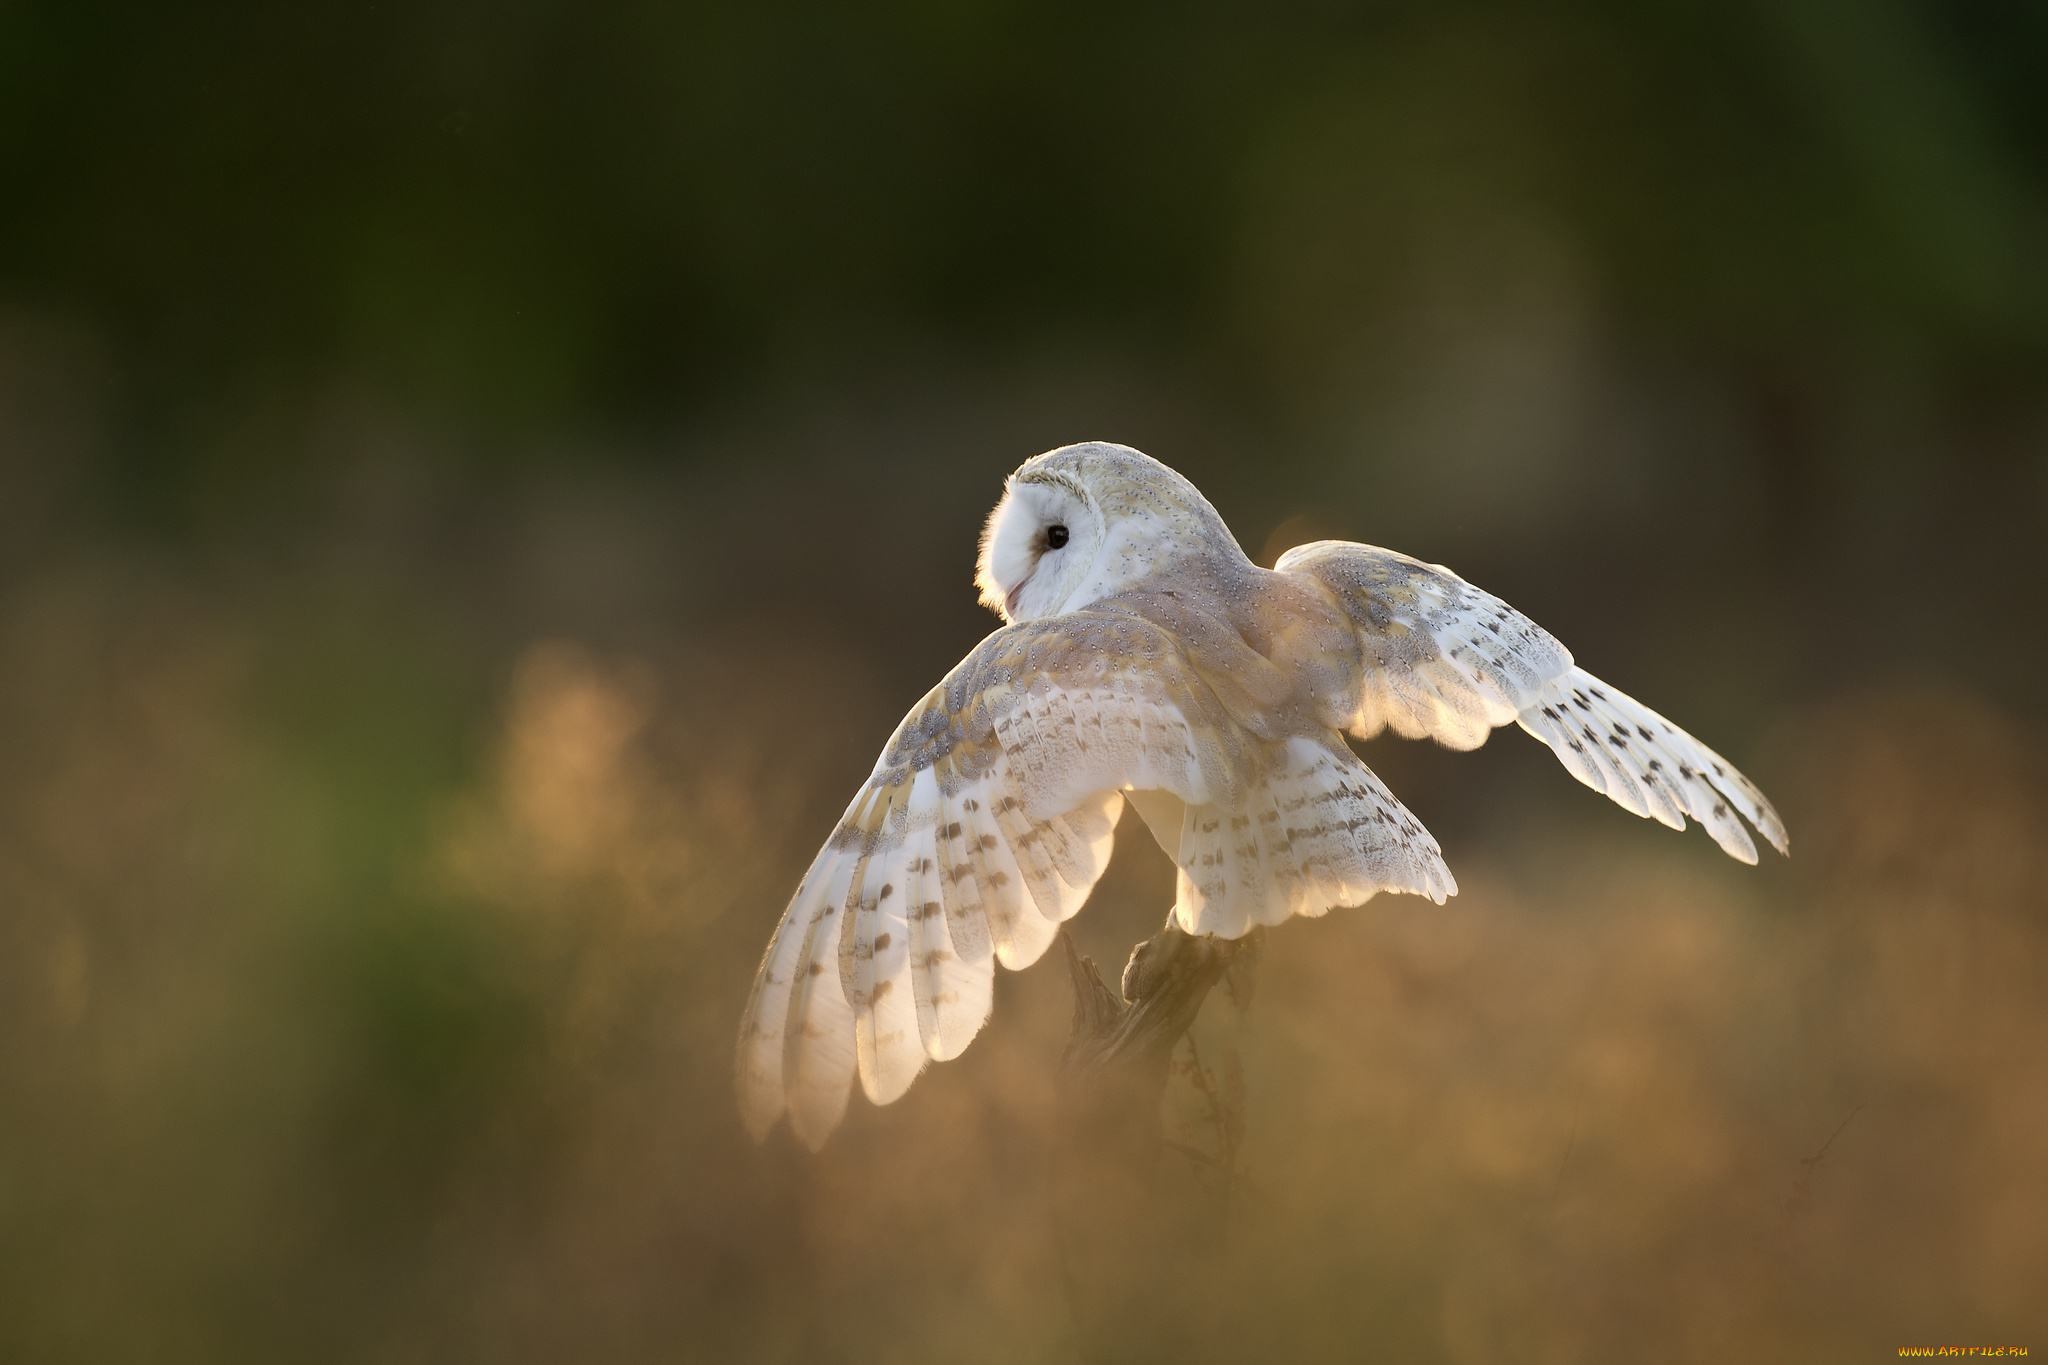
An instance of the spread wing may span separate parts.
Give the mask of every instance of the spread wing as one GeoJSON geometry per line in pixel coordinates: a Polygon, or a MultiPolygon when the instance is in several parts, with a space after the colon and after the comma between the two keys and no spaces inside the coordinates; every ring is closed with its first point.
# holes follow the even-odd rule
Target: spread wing
{"type": "Polygon", "coordinates": [[[1080,612],[993,633],[909,713],[799,887],[764,957],[741,1027],[736,1072],[743,1118],[759,1139],[786,1109],[798,1136],[815,1149],[842,1117],[855,1073],[875,1104],[900,1097],[928,1060],[955,1057],[979,1031],[990,1010],[994,963],[1017,970],[1036,960],[1104,871],[1125,790],[1133,792],[1180,867],[1177,913],[1185,929],[1237,936],[1256,924],[1360,902],[1379,890],[1413,890],[1440,900],[1454,889],[1434,842],[1336,736],[1262,741],[1233,722],[1168,633],[1139,617],[1115,612],[1080,612]]]}
{"type": "Polygon", "coordinates": [[[1158,629],[1133,618],[1085,613],[998,630],[910,711],[800,885],[764,957],[742,1025],[737,1074],[743,1116],[758,1139],[787,1108],[798,1137],[817,1147],[842,1116],[855,1071],[872,1101],[886,1104],[902,1094],[928,1059],[951,1059],[971,1041],[989,1015],[994,962],[1017,970],[1038,959],[1062,922],[1078,910],[1107,863],[1125,786],[1161,789],[1194,803],[1230,786],[1235,730],[1158,629]]]}
{"type": "Polygon", "coordinates": [[[1388,726],[1407,738],[1429,737],[1455,750],[1478,747],[1494,727],[1513,721],[1551,747],[1574,776],[1633,812],[1682,830],[1688,815],[1702,823],[1727,854],[1750,864],[1757,860],[1756,848],[1733,811],[1747,818],[1781,854],[1789,849],[1784,823],[1758,788],[1713,751],[1653,711],[1575,666],[1566,648],[1529,619],[1445,569],[1376,547],[1326,541],[1296,548],[1280,558],[1277,570],[1315,578],[1334,595],[1356,630],[1357,671],[1347,729],[1366,739],[1388,726]]]}

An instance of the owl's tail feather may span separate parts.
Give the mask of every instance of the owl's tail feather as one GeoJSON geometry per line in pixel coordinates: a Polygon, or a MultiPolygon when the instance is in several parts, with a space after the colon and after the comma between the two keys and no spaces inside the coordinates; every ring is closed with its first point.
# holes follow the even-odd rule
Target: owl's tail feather
{"type": "Polygon", "coordinates": [[[1724,759],[1654,711],[1577,667],[1546,685],[1516,719],[1522,728],[1547,744],[1575,777],[1639,816],[1653,817],[1671,828],[1684,830],[1688,815],[1700,822],[1729,856],[1753,865],[1759,859],[1753,842],[1733,812],[1741,812],[1781,854],[1789,851],[1789,840],[1784,823],[1759,788],[1724,759]]]}
{"type": "Polygon", "coordinates": [[[1458,890],[1435,839],[1334,733],[1325,743],[1298,737],[1268,746],[1265,777],[1234,808],[1215,803],[1188,806],[1178,846],[1177,922],[1185,932],[1236,939],[1256,925],[1274,925],[1293,915],[1320,916],[1333,907],[1359,905],[1380,891],[1418,893],[1439,904],[1458,890]]]}

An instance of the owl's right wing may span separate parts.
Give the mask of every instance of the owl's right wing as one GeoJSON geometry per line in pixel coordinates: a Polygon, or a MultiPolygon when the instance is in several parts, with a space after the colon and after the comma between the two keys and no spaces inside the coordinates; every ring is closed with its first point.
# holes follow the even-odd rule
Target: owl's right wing
{"type": "Polygon", "coordinates": [[[994,965],[1028,967],[1083,903],[1107,863],[1124,793],[1129,792],[1180,866],[1177,914],[1184,929],[1236,937],[1255,924],[1361,902],[1379,890],[1413,891],[1439,900],[1455,889],[1434,842],[1336,736],[1261,741],[1233,721],[1167,631],[1137,616],[1097,610],[1011,626],[992,634],[906,717],[796,892],[766,952],[741,1026],[736,1072],[742,1116],[758,1140],[786,1110],[797,1136],[815,1149],[842,1118],[856,1072],[872,1102],[886,1105],[904,1092],[928,1060],[955,1057],[980,1030],[990,1011],[994,965]]]}
{"type": "Polygon", "coordinates": [[[1514,722],[1549,746],[1575,777],[1634,813],[1683,830],[1686,816],[1699,820],[1726,853],[1746,863],[1757,862],[1755,847],[1732,810],[1747,818],[1782,853],[1789,848],[1784,824],[1762,792],[1726,760],[1659,714],[1576,666],[1568,650],[1533,621],[1445,568],[1374,546],[1328,541],[1293,548],[1280,558],[1276,570],[1314,578],[1329,590],[1355,629],[1356,653],[1346,728],[1365,739],[1388,727],[1407,738],[1428,737],[1451,749],[1474,749],[1494,727],[1514,722]]]}
{"type": "Polygon", "coordinates": [[[990,1010],[994,962],[1017,970],[1035,961],[1082,903],[1107,864],[1124,788],[1158,789],[1193,804],[1233,785],[1245,738],[1191,671],[1171,638],[1150,623],[1120,614],[1078,613],[997,630],[907,715],[795,894],[761,964],[742,1025],[736,1068],[742,1115],[758,1139],[786,1109],[798,1136],[815,1148],[841,1119],[856,1070],[871,1101],[883,1105],[902,1094],[928,1060],[953,1058],[977,1035],[990,1010]]]}

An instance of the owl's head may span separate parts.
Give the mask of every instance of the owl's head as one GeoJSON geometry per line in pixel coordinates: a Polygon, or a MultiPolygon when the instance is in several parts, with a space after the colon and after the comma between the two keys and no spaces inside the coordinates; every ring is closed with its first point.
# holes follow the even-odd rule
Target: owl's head
{"type": "Polygon", "coordinates": [[[1003,497],[989,517],[982,536],[976,579],[982,602],[1011,623],[1036,620],[1077,610],[1166,574],[1189,558],[1215,558],[1249,564],[1217,513],[1191,483],[1165,465],[1128,447],[1100,441],[1059,448],[1029,460],[1007,479],[1003,497]]]}

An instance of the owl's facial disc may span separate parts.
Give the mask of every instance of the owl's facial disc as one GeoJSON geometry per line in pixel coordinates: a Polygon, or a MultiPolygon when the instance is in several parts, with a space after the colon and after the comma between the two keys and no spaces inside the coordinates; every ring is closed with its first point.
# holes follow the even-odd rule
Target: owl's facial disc
{"type": "Polygon", "coordinates": [[[1082,487],[1069,479],[1027,479],[1011,478],[983,533],[976,581],[982,602],[1011,622],[1035,620],[1060,613],[1066,599],[1085,576],[1101,538],[1101,519],[1082,487]]]}

